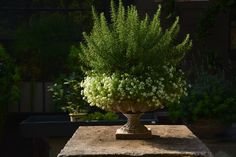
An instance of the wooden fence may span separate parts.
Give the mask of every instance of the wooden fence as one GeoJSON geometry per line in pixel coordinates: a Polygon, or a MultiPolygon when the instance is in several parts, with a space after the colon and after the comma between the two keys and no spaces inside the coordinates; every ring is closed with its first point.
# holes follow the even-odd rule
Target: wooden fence
{"type": "Polygon", "coordinates": [[[16,104],[10,104],[8,107],[8,112],[54,112],[54,106],[52,102],[52,98],[50,93],[48,90],[48,86],[52,85],[52,83],[48,82],[37,82],[33,83],[29,82],[23,82],[20,89],[21,93],[21,97],[19,102],[16,104]]]}

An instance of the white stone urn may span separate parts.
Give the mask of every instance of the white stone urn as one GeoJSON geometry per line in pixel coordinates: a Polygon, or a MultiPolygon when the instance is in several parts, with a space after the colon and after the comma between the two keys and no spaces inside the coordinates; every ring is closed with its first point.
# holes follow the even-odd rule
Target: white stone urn
{"type": "Polygon", "coordinates": [[[151,129],[145,126],[140,122],[140,118],[143,114],[145,112],[152,111],[158,108],[153,106],[148,106],[147,104],[143,103],[137,103],[130,101],[129,102],[125,101],[127,102],[116,103],[118,104],[113,104],[110,110],[116,112],[121,112],[127,119],[127,123],[120,128],[116,130],[116,139],[147,139],[152,137],[151,129]]]}

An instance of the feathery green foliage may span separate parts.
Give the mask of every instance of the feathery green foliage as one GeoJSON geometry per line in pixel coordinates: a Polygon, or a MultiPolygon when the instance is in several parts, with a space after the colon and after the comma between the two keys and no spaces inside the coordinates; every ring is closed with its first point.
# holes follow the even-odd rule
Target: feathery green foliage
{"type": "Polygon", "coordinates": [[[164,65],[173,65],[174,67],[180,62],[184,55],[191,47],[192,43],[188,33],[183,41],[179,43],[176,41],[176,37],[179,31],[179,18],[177,17],[173,24],[168,28],[164,30],[161,26],[160,22],[161,4],[153,18],[151,20],[147,14],[143,20],[139,18],[137,10],[135,6],[128,6],[126,10],[121,0],[117,9],[112,0],[111,5],[111,22],[109,25],[103,13],[98,15],[93,7],[93,15],[94,25],[90,34],[84,33],[85,42],[80,44],[80,58],[87,68],[87,70],[92,70],[98,73],[105,73],[109,74],[116,73],[127,73],[138,76],[145,71],[147,67],[151,67],[153,69],[157,69],[164,65]]]}

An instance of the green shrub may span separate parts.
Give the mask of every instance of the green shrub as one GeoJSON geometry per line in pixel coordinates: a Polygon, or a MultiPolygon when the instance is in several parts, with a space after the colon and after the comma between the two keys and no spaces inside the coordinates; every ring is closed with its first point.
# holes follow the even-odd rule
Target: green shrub
{"type": "Polygon", "coordinates": [[[230,123],[236,120],[236,103],[235,105],[236,99],[236,91],[232,84],[224,78],[222,74],[208,74],[204,73],[195,81],[191,87],[188,92],[188,96],[184,97],[183,98],[180,104],[169,104],[169,111],[173,119],[182,118],[189,122],[194,122],[200,119],[216,119],[222,122],[230,123]]]}
{"type": "Polygon", "coordinates": [[[87,116],[82,119],[85,120],[116,120],[118,119],[118,115],[116,113],[110,112],[105,113],[97,112],[93,112],[95,113],[91,113],[87,115],[87,116]]]}
{"type": "Polygon", "coordinates": [[[5,52],[5,51],[1,45],[0,48],[0,134],[1,136],[2,127],[4,123],[5,115],[6,117],[7,109],[8,105],[15,104],[17,103],[20,97],[19,85],[19,81],[20,79],[17,67],[14,64],[10,57],[5,52]]]}
{"type": "Polygon", "coordinates": [[[71,77],[63,77],[57,81],[53,85],[49,87],[49,90],[52,94],[53,103],[54,103],[56,111],[62,111],[71,113],[86,112],[87,112],[88,108],[88,104],[82,99],[81,92],[80,81],[78,81],[79,79],[74,75],[69,76],[71,77]]]}

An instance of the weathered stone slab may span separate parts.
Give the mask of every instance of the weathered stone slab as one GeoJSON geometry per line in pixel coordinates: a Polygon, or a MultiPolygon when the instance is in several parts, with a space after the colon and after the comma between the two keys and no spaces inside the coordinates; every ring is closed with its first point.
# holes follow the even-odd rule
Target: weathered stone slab
{"type": "Polygon", "coordinates": [[[116,140],[115,135],[116,130],[121,126],[82,126],[76,131],[72,137],[58,155],[58,157],[104,157],[117,156],[128,157],[132,156],[145,157],[194,157],[212,157],[211,153],[208,149],[186,126],[182,125],[149,125],[148,128],[151,128],[153,136],[152,139],[140,140],[116,140]]]}

